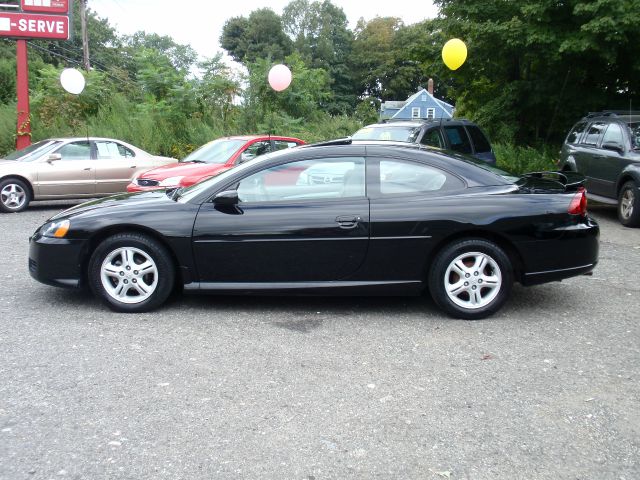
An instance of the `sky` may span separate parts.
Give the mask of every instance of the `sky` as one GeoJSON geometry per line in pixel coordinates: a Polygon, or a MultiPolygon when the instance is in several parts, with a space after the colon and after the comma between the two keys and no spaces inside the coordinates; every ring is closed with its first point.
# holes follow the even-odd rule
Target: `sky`
{"type": "MultiPolygon", "coordinates": [[[[220,50],[219,39],[224,24],[230,17],[247,16],[254,10],[268,6],[279,15],[290,0],[125,0],[88,0],[88,7],[102,18],[107,18],[110,24],[121,34],[130,34],[142,30],[172,37],[178,44],[190,44],[201,57],[212,57],[220,50]]],[[[393,16],[402,18],[406,25],[437,16],[437,10],[430,0],[332,0],[333,4],[342,8],[349,21],[350,28],[354,28],[360,16],[369,21],[376,16],[393,16]]]]}

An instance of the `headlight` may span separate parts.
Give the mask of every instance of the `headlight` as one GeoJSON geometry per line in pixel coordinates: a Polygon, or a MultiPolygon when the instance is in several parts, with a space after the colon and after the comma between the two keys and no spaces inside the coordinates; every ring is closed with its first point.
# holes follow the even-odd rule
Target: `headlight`
{"type": "Polygon", "coordinates": [[[174,177],[170,177],[166,179],[161,181],[159,185],[162,187],[174,187],[178,186],[180,182],[184,177],[185,176],[176,176],[174,177]]]}
{"type": "Polygon", "coordinates": [[[46,224],[42,229],[42,235],[46,237],[57,238],[64,238],[66,235],[70,227],[70,220],[59,220],[61,221],[56,221],[46,224]]]}

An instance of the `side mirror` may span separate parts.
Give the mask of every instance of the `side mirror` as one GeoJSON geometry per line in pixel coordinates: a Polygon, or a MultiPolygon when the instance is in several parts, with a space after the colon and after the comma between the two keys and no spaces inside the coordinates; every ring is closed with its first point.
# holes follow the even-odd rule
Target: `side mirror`
{"type": "Polygon", "coordinates": [[[237,190],[229,190],[218,193],[213,200],[214,205],[223,206],[231,206],[239,204],[239,199],[238,195],[237,190]]]}
{"type": "Polygon", "coordinates": [[[49,163],[53,163],[51,162],[57,161],[62,159],[62,155],[57,153],[53,153],[48,156],[47,161],[49,163]]]}
{"type": "Polygon", "coordinates": [[[602,148],[605,149],[615,151],[619,153],[619,154],[623,154],[624,153],[624,149],[622,145],[618,143],[614,142],[605,142],[602,144],[602,148]]]}

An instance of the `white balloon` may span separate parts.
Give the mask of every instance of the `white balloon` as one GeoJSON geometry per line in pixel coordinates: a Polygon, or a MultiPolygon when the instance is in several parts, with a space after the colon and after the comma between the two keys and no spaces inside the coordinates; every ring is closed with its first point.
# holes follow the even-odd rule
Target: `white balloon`
{"type": "Polygon", "coordinates": [[[78,95],[84,90],[85,84],[85,79],[82,73],[76,69],[68,68],[63,70],[60,76],[60,81],[63,88],[69,93],[78,95]]]}

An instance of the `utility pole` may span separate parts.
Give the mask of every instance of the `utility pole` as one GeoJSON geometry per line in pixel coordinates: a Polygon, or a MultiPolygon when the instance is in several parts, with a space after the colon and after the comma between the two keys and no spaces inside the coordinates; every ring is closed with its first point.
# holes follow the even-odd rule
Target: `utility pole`
{"type": "Polygon", "coordinates": [[[84,68],[87,72],[90,71],[89,46],[88,43],[88,37],[86,17],[86,10],[87,0],[80,0],[81,33],[82,34],[83,54],[83,62],[84,68]]]}

